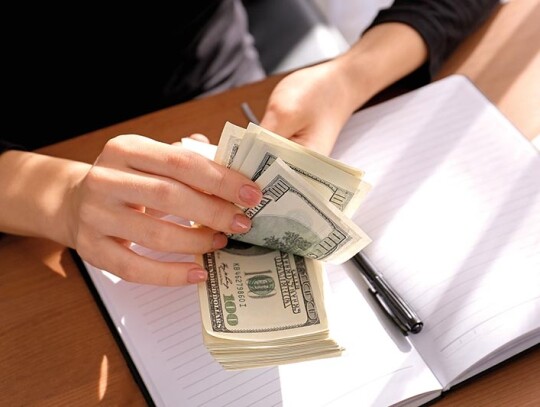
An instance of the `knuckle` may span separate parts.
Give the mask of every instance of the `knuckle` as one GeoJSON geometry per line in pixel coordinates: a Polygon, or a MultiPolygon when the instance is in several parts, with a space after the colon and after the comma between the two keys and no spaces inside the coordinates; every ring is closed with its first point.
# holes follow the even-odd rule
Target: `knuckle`
{"type": "Polygon", "coordinates": [[[281,109],[278,113],[280,120],[284,121],[286,122],[291,121],[298,116],[300,112],[298,108],[293,107],[289,107],[281,109]]]}
{"type": "Polygon", "coordinates": [[[215,191],[219,191],[219,195],[222,196],[223,193],[228,192],[230,188],[229,187],[227,183],[228,177],[227,172],[225,171],[220,171],[222,170],[218,171],[214,180],[215,186],[215,191]]]}
{"type": "Polygon", "coordinates": [[[141,140],[142,136],[135,134],[121,134],[111,138],[108,142],[109,145],[109,143],[113,146],[121,146],[128,145],[126,146],[132,145],[136,143],[141,140]]]}
{"type": "Polygon", "coordinates": [[[222,197],[224,193],[228,193],[230,189],[228,186],[228,178],[230,174],[230,170],[222,166],[213,165],[204,157],[197,153],[185,150],[182,154],[168,156],[165,160],[167,166],[171,168],[174,173],[181,173],[185,172],[197,175],[198,174],[205,174],[206,189],[211,192],[216,193],[222,197]]]}
{"type": "Polygon", "coordinates": [[[200,161],[201,156],[195,153],[188,150],[184,150],[181,154],[167,155],[164,159],[166,165],[171,167],[173,170],[182,172],[183,171],[187,171],[195,169],[200,165],[201,159],[200,161]]]}
{"type": "Polygon", "coordinates": [[[83,223],[84,224],[90,224],[94,221],[96,216],[95,211],[95,207],[86,200],[82,200],[79,205],[77,209],[77,214],[79,221],[83,223]]]}
{"type": "Polygon", "coordinates": [[[103,149],[103,153],[107,154],[108,153],[113,153],[118,151],[122,149],[126,142],[128,141],[126,136],[124,135],[120,135],[112,138],[107,141],[103,149]]]}
{"type": "Polygon", "coordinates": [[[114,243],[123,245],[130,252],[112,256],[104,240],[96,239],[91,239],[93,243],[89,245],[86,238],[87,244],[82,243],[80,247],[77,247],[77,251],[81,257],[98,269],[105,270],[128,282],[136,282],[140,280],[141,270],[142,265],[139,259],[139,255],[129,249],[127,242],[122,243],[120,242],[114,243]]]}
{"type": "Polygon", "coordinates": [[[85,177],[84,182],[84,188],[88,190],[90,194],[95,193],[100,189],[101,182],[102,178],[101,173],[99,167],[93,166],[88,172],[85,177]]]}
{"type": "Polygon", "coordinates": [[[208,216],[209,224],[207,225],[213,228],[222,230],[227,226],[225,220],[228,215],[229,215],[229,211],[221,205],[217,204],[212,205],[208,212],[208,216]]]}
{"type": "Polygon", "coordinates": [[[202,254],[213,250],[213,240],[215,231],[207,228],[193,227],[190,233],[190,245],[189,249],[191,253],[196,254],[202,254]]]}
{"type": "Polygon", "coordinates": [[[150,192],[154,197],[157,201],[164,202],[170,202],[170,200],[174,198],[175,194],[174,192],[174,188],[171,183],[164,179],[160,179],[153,182],[150,188],[150,192]]]}
{"type": "Polygon", "coordinates": [[[173,278],[173,275],[170,273],[166,273],[164,277],[164,282],[166,286],[173,286],[175,281],[173,278]]]}
{"type": "Polygon", "coordinates": [[[292,103],[278,103],[278,101],[272,101],[269,105],[267,110],[277,117],[281,119],[290,119],[294,117],[300,113],[300,106],[296,104],[292,103]]]}
{"type": "Polygon", "coordinates": [[[111,138],[106,142],[100,155],[100,159],[106,159],[112,156],[116,156],[121,153],[132,150],[132,146],[136,146],[140,141],[142,136],[134,134],[121,134],[123,135],[118,135],[111,138]]]}
{"type": "Polygon", "coordinates": [[[120,277],[124,280],[130,282],[137,282],[137,276],[139,275],[137,266],[138,266],[137,262],[132,260],[132,256],[127,256],[116,260],[113,266],[113,273],[120,277]]]}
{"type": "Polygon", "coordinates": [[[138,240],[140,245],[147,247],[152,247],[158,250],[168,249],[168,244],[171,240],[168,233],[168,227],[164,226],[156,227],[151,226],[143,229],[142,233],[138,240]]]}

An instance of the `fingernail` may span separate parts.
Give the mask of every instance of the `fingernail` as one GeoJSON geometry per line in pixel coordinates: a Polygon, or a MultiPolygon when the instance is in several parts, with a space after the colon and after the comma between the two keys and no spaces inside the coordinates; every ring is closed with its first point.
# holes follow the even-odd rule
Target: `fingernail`
{"type": "Polygon", "coordinates": [[[232,228],[233,232],[240,233],[244,233],[248,231],[251,227],[251,221],[247,216],[240,214],[236,214],[233,219],[233,221],[231,225],[231,230],[232,228]]]}
{"type": "Polygon", "coordinates": [[[213,237],[213,248],[216,249],[220,249],[226,246],[228,241],[227,236],[222,233],[215,233],[213,237]]]}
{"type": "Polygon", "coordinates": [[[201,268],[195,268],[188,271],[187,281],[191,284],[194,284],[206,281],[207,277],[207,272],[201,268]]]}
{"type": "Polygon", "coordinates": [[[254,206],[260,203],[262,198],[262,194],[260,190],[251,185],[243,185],[240,189],[239,194],[240,198],[243,202],[249,206],[254,206]]]}

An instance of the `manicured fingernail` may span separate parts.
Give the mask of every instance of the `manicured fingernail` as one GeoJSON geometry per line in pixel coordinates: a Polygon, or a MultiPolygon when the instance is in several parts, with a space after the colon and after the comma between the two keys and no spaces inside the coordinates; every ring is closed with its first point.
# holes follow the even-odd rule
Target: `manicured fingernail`
{"type": "Polygon", "coordinates": [[[187,279],[188,283],[194,284],[206,281],[207,277],[207,272],[201,268],[195,268],[190,270],[189,269],[187,279]]]}
{"type": "Polygon", "coordinates": [[[254,206],[260,203],[262,198],[262,194],[260,190],[250,185],[245,185],[240,188],[239,194],[240,198],[246,205],[250,206],[254,206]]]}
{"type": "Polygon", "coordinates": [[[216,249],[220,249],[226,246],[228,241],[227,236],[222,233],[215,233],[213,239],[213,248],[216,249]]]}
{"type": "Polygon", "coordinates": [[[251,227],[251,221],[247,216],[240,214],[236,214],[233,219],[231,226],[232,231],[238,233],[244,233],[248,231],[251,227]]]}

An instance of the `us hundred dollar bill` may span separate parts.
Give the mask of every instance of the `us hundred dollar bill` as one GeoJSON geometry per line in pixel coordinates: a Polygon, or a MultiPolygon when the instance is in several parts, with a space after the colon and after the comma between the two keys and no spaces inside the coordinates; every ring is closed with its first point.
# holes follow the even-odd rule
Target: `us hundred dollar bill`
{"type": "Polygon", "coordinates": [[[260,205],[245,210],[246,215],[252,219],[252,228],[248,233],[231,235],[230,238],[293,253],[315,259],[338,264],[348,260],[372,241],[348,216],[355,210],[370,186],[362,180],[363,171],[346,165],[310,150],[251,123],[247,130],[228,122],[224,126],[221,138],[214,155],[214,160],[240,172],[256,181],[262,189],[264,196],[260,205]]]}
{"type": "Polygon", "coordinates": [[[203,315],[208,316],[203,321],[205,331],[214,337],[236,340],[274,340],[287,338],[299,331],[303,334],[325,332],[328,328],[321,285],[322,266],[319,262],[288,253],[248,244],[233,241],[224,249],[204,254],[200,260],[201,264],[208,272],[208,278],[205,285],[198,285],[203,315]]]}
{"type": "Polygon", "coordinates": [[[354,213],[371,188],[370,184],[363,180],[364,171],[350,166],[306,148],[252,123],[245,129],[228,122],[224,126],[215,156],[215,161],[228,167],[236,170],[256,181],[262,174],[277,158],[281,158],[292,169],[300,175],[332,205],[349,217],[354,213]]]}
{"type": "Polygon", "coordinates": [[[323,292],[323,263],[287,253],[233,241],[226,248],[200,256],[198,260],[208,272],[208,280],[198,286],[203,329],[203,339],[212,356],[226,369],[231,370],[265,366],[322,358],[339,356],[344,349],[330,337],[323,292]]]}
{"type": "Polygon", "coordinates": [[[305,257],[337,264],[347,261],[372,241],[354,222],[325,200],[322,196],[313,191],[309,184],[285,164],[281,159],[277,158],[257,180],[263,194],[261,203],[255,207],[246,209],[245,213],[252,221],[252,227],[247,233],[231,235],[229,238],[292,253],[305,257]]]}

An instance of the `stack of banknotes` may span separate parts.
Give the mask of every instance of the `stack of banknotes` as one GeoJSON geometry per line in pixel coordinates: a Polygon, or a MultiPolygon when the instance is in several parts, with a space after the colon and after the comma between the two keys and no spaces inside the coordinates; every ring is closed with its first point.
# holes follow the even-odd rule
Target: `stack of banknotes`
{"type": "Polygon", "coordinates": [[[308,149],[252,123],[246,129],[227,122],[214,155],[214,160],[251,178],[259,185],[263,193],[263,199],[257,207],[242,209],[253,222],[249,233],[229,235],[229,245],[224,249],[202,255],[197,259],[209,273],[208,281],[199,285],[199,295],[204,341],[210,352],[225,369],[232,370],[283,364],[341,355],[343,349],[331,336],[326,309],[327,288],[325,288],[324,262],[339,264],[348,260],[372,241],[350,218],[370,189],[362,171],[308,149]]]}

